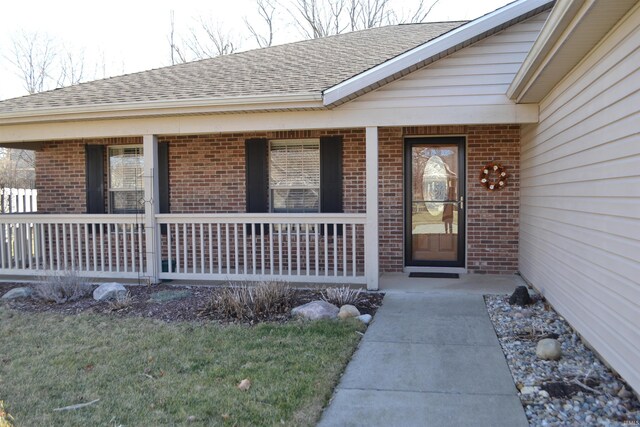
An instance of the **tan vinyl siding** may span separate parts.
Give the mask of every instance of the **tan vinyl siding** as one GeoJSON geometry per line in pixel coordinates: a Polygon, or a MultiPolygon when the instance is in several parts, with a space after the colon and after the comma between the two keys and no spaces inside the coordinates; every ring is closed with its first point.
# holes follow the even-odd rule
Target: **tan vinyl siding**
{"type": "Polygon", "coordinates": [[[520,270],[523,276],[543,293],[554,306],[586,339],[636,390],[640,390],[640,12],[637,6],[540,104],[540,124],[523,126],[521,154],[521,187],[520,270]]]}
{"type": "Polygon", "coordinates": [[[371,93],[364,95],[341,107],[341,109],[369,109],[423,107],[497,105],[510,105],[514,103],[504,95],[530,49],[549,13],[544,12],[442,59],[395,82],[390,83],[371,93]]]}

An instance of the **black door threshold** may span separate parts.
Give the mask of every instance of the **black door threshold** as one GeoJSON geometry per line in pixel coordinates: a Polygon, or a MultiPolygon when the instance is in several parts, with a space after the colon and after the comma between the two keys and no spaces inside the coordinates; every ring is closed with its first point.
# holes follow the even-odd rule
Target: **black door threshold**
{"type": "Polygon", "coordinates": [[[459,274],[455,273],[439,273],[419,272],[411,272],[409,275],[410,278],[442,278],[459,279],[459,274]]]}

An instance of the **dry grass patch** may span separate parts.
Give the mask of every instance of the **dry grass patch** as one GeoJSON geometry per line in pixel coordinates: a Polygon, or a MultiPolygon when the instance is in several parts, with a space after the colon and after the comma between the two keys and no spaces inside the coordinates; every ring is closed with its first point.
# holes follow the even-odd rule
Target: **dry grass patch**
{"type": "Polygon", "coordinates": [[[71,271],[53,272],[49,275],[43,278],[41,282],[35,286],[34,291],[35,297],[48,302],[54,302],[58,304],[62,304],[68,302],[75,301],[82,298],[88,294],[91,289],[83,283],[84,279],[79,276],[77,272],[70,270],[71,271]]]}
{"type": "Polygon", "coordinates": [[[202,314],[218,313],[225,317],[240,320],[256,321],[269,319],[279,315],[288,315],[291,309],[294,295],[290,286],[282,282],[260,282],[255,284],[247,283],[237,286],[223,288],[214,294],[203,310],[202,314]]]}

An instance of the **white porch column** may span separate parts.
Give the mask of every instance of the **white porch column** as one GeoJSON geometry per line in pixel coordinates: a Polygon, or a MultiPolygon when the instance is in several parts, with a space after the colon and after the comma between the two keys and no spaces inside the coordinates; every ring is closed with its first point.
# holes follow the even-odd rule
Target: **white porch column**
{"type": "Polygon", "coordinates": [[[377,290],[379,282],[379,249],[378,198],[378,127],[366,127],[366,217],[364,243],[365,257],[365,273],[368,290],[377,290]]]}
{"type": "Polygon", "coordinates": [[[145,205],[146,266],[149,279],[152,284],[159,283],[159,239],[158,228],[156,222],[156,215],[159,211],[159,198],[158,161],[158,147],[157,136],[153,135],[143,135],[143,148],[144,166],[143,173],[145,205]]]}

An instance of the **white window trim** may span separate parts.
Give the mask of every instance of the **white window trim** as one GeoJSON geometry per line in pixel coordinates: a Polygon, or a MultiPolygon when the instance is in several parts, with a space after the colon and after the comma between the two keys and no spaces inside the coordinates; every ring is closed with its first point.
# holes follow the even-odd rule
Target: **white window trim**
{"type": "MultiPolygon", "coordinates": [[[[268,190],[269,212],[273,214],[274,210],[272,195],[272,190],[277,189],[317,189],[319,195],[321,188],[321,182],[318,183],[318,186],[302,186],[290,187],[278,186],[272,187],[271,182],[271,158],[272,146],[275,144],[282,146],[283,145],[316,145],[318,148],[318,155],[320,150],[320,138],[306,138],[302,139],[278,139],[269,141],[268,154],[268,190]]],[[[321,212],[320,201],[319,199],[317,212],[321,212]]],[[[321,168],[319,160],[318,165],[319,169],[321,168]]]]}
{"type": "MultiPolygon", "coordinates": [[[[109,214],[113,214],[111,192],[119,192],[144,191],[143,181],[140,182],[141,187],[140,190],[120,189],[113,189],[111,186],[111,150],[114,149],[139,148],[141,151],[141,153],[144,157],[144,151],[143,144],[125,144],[121,145],[111,145],[107,146],[107,187],[107,204],[109,214]]],[[[143,214],[144,210],[142,209],[138,212],[143,214]]]]}

